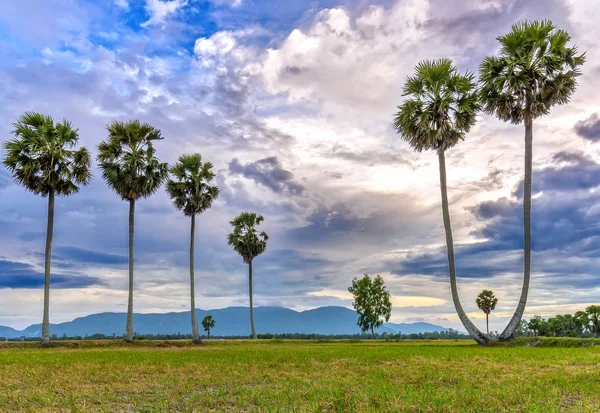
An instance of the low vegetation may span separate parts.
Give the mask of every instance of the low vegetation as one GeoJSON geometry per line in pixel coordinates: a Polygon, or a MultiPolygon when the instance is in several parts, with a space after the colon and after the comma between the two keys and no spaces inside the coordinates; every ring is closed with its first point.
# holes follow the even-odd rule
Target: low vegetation
{"type": "MultiPolygon", "coordinates": [[[[363,341],[304,342],[279,340],[211,341],[197,347],[190,341],[139,341],[127,345],[123,341],[79,342],[77,350],[66,348],[41,349],[39,343],[2,343],[0,353],[0,411],[42,411],[103,412],[130,411],[209,412],[213,411],[304,412],[446,412],[479,411],[483,412],[556,411],[595,412],[600,402],[600,346],[582,348],[482,347],[466,341],[406,342],[363,341]],[[13,346],[33,346],[37,348],[18,349],[13,346]]],[[[52,347],[69,343],[53,342],[52,347]]]]}

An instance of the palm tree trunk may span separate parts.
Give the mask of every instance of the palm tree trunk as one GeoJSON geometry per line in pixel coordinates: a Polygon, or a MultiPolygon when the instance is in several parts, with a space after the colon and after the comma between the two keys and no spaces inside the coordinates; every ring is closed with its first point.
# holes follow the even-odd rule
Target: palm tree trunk
{"type": "Polygon", "coordinates": [[[50,190],[48,197],[48,207],[47,228],[45,252],[45,257],[44,268],[45,272],[44,277],[44,297],[43,312],[42,335],[41,343],[44,347],[50,344],[49,324],[49,305],[51,258],[53,234],[54,220],[54,211],[55,195],[53,190],[50,190]]]}
{"type": "Polygon", "coordinates": [[[201,342],[199,334],[196,316],[195,301],[194,259],[195,237],[195,217],[194,213],[191,217],[190,252],[190,272],[191,314],[192,331],[193,341],[195,344],[199,344],[201,342]]]}
{"type": "Polygon", "coordinates": [[[130,199],[129,218],[129,285],[128,306],[126,330],[126,335],[125,340],[130,343],[133,342],[133,288],[134,266],[134,227],[135,205],[135,200],[130,199]]]}
{"type": "Polygon", "coordinates": [[[451,290],[454,305],[460,320],[467,331],[479,344],[486,345],[489,343],[489,339],[472,323],[466,314],[463,309],[458,294],[454,258],[453,239],[450,218],[447,191],[446,177],[445,156],[444,151],[440,150],[438,152],[439,161],[440,183],[442,202],[443,219],[445,230],[451,290]]]}
{"type": "Polygon", "coordinates": [[[249,265],[249,290],[250,312],[250,319],[251,323],[252,337],[253,339],[257,339],[254,322],[253,311],[253,303],[252,282],[252,261],[250,261],[248,265],[249,265]]]}
{"type": "Polygon", "coordinates": [[[210,339],[210,330],[207,330],[207,339],[210,339]]]}
{"type": "Polygon", "coordinates": [[[375,339],[374,328],[375,327],[371,326],[371,335],[372,339],[375,339]]]}
{"type": "Polygon", "coordinates": [[[500,340],[505,341],[512,339],[517,328],[523,316],[527,301],[530,281],[531,239],[531,211],[532,179],[532,151],[533,129],[532,120],[526,117],[525,122],[525,166],[524,187],[523,202],[524,224],[524,275],[521,296],[517,307],[513,316],[505,329],[500,336],[500,340]]]}
{"type": "Polygon", "coordinates": [[[488,337],[490,336],[489,329],[489,315],[490,314],[486,313],[486,328],[488,337]]]}

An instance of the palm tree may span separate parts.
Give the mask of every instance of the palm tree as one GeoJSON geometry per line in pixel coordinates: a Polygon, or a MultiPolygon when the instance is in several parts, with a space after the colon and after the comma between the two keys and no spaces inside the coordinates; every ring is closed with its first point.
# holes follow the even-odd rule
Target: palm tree
{"type": "Polygon", "coordinates": [[[532,145],[533,137],[533,120],[549,113],[553,106],[568,103],[577,86],[576,78],[580,75],[579,67],[585,62],[584,54],[578,54],[576,47],[566,47],[571,38],[566,31],[557,29],[550,20],[542,21],[527,21],[513,25],[511,32],[496,39],[501,43],[500,56],[488,56],[481,62],[480,71],[481,95],[485,112],[496,116],[502,121],[525,125],[525,167],[523,205],[524,217],[524,276],[521,296],[516,311],[505,329],[500,336],[501,341],[512,338],[525,310],[530,282],[531,232],[532,145]]]}
{"type": "Polygon", "coordinates": [[[233,227],[233,232],[228,235],[228,243],[243,259],[244,263],[248,264],[249,278],[250,319],[253,339],[257,338],[254,324],[253,311],[252,278],[252,264],[254,259],[265,251],[267,245],[268,235],[264,232],[256,234],[256,228],[260,223],[264,221],[264,217],[255,213],[244,212],[229,222],[233,227]]]}
{"type": "Polygon", "coordinates": [[[15,182],[37,195],[48,198],[48,209],[44,272],[44,302],[41,345],[46,345],[50,344],[49,323],[49,302],[51,259],[52,244],[54,223],[54,204],[56,195],[68,196],[77,193],[81,186],[87,185],[91,177],[90,169],[91,161],[90,155],[86,148],[74,149],[78,141],[78,130],[73,128],[72,124],[66,120],[56,124],[50,116],[26,111],[17,121],[13,123],[15,139],[6,142],[5,147],[7,152],[3,163],[11,171],[15,182]]]}
{"type": "Polygon", "coordinates": [[[129,202],[129,285],[128,308],[125,341],[133,342],[133,281],[134,259],[134,221],[136,200],[147,197],[156,192],[166,179],[168,175],[168,168],[166,163],[160,163],[156,157],[153,141],[162,139],[160,131],[148,124],[134,120],[124,123],[117,120],[107,126],[109,136],[107,140],[100,143],[98,147],[99,152],[98,159],[103,178],[109,187],[115,191],[122,199],[129,202]]]}
{"type": "Polygon", "coordinates": [[[473,74],[468,73],[464,75],[459,74],[448,58],[435,61],[423,61],[417,65],[415,75],[408,77],[403,92],[408,97],[399,108],[393,124],[398,134],[416,151],[434,150],[438,153],[443,217],[446,239],[450,281],[453,301],[458,315],[465,328],[478,343],[487,344],[489,340],[470,320],[462,308],[458,294],[454,258],[454,250],[446,184],[445,151],[453,147],[464,138],[476,121],[476,115],[479,108],[478,97],[473,74]]]}
{"type": "Polygon", "coordinates": [[[498,300],[494,294],[491,290],[484,290],[476,297],[476,303],[479,309],[483,311],[486,316],[486,324],[487,334],[489,337],[489,315],[495,308],[498,302],[498,300]]]}
{"type": "Polygon", "coordinates": [[[191,299],[191,317],[193,342],[199,345],[200,339],[196,317],[195,302],[194,259],[195,221],[196,215],[200,214],[211,207],[212,203],[219,196],[219,187],[209,185],[215,176],[212,170],[213,165],[209,162],[202,163],[201,154],[181,155],[178,161],[169,171],[175,179],[169,179],[167,183],[167,190],[176,208],[182,211],[184,215],[191,218],[190,253],[190,277],[191,299]]]}
{"type": "Polygon", "coordinates": [[[202,321],[203,330],[204,329],[207,333],[207,338],[210,339],[210,331],[215,325],[215,321],[212,317],[211,315],[206,315],[202,321]]]}

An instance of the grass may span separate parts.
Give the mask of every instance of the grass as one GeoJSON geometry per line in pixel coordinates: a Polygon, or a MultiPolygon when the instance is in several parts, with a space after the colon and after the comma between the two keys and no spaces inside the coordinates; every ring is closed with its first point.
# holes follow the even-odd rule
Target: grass
{"type": "Polygon", "coordinates": [[[597,412],[600,405],[600,346],[570,347],[480,347],[463,341],[413,342],[315,342],[279,341],[215,341],[195,347],[188,342],[140,342],[132,346],[117,341],[101,342],[77,342],[80,348],[68,348],[69,343],[56,343],[66,346],[40,350],[34,343],[2,344],[0,352],[0,411],[71,412],[427,412],[564,412],[597,412]]]}

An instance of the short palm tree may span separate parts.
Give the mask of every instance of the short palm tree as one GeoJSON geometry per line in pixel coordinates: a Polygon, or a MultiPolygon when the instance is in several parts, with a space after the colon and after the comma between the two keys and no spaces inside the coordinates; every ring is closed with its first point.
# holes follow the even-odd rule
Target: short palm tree
{"type": "Polygon", "coordinates": [[[17,121],[13,123],[15,139],[6,142],[5,147],[7,152],[3,163],[11,171],[15,182],[37,195],[48,198],[48,212],[45,253],[44,278],[44,300],[42,330],[42,345],[48,345],[50,341],[49,326],[49,302],[51,259],[54,219],[54,204],[56,195],[68,196],[78,192],[81,186],[87,185],[91,177],[90,169],[91,161],[90,155],[85,147],[75,150],[78,140],[78,132],[67,119],[57,124],[50,116],[26,111],[17,121]]]}
{"type": "Polygon", "coordinates": [[[204,329],[207,333],[207,338],[210,339],[210,331],[215,325],[215,321],[211,315],[206,315],[202,321],[203,330],[204,329]]]}
{"type": "Polygon", "coordinates": [[[268,235],[264,232],[257,233],[256,227],[264,221],[264,217],[255,213],[244,212],[230,222],[233,227],[233,232],[228,235],[228,243],[243,259],[244,263],[248,264],[249,278],[249,288],[250,316],[252,335],[253,339],[257,338],[254,324],[253,311],[252,274],[252,263],[255,258],[266,250],[268,235]]]}
{"type": "Polygon", "coordinates": [[[489,317],[490,313],[494,310],[498,302],[498,300],[494,294],[491,290],[484,290],[476,297],[476,304],[480,310],[482,310],[486,316],[486,326],[488,337],[489,335],[489,317]]]}
{"type": "Polygon", "coordinates": [[[481,62],[480,71],[481,95],[485,112],[495,115],[502,121],[525,125],[525,167],[523,205],[524,217],[524,277],[521,295],[517,308],[507,327],[500,335],[501,340],[511,339],[524,313],[527,300],[530,281],[531,233],[532,150],[533,134],[533,120],[549,113],[553,106],[568,103],[577,86],[576,78],[580,75],[579,67],[585,62],[584,54],[578,54],[577,47],[567,47],[570,37],[566,31],[557,29],[550,20],[543,21],[527,21],[513,25],[511,32],[496,39],[501,43],[500,56],[488,56],[481,62]]]}
{"type": "Polygon", "coordinates": [[[210,208],[213,202],[219,196],[219,187],[210,185],[215,176],[212,170],[213,165],[209,162],[202,162],[201,154],[181,155],[178,161],[170,170],[172,177],[167,183],[167,191],[177,209],[181,210],[185,216],[191,217],[190,252],[190,278],[191,300],[191,319],[193,340],[196,344],[200,343],[200,339],[196,317],[195,302],[194,256],[195,224],[196,215],[200,214],[210,208]]]}
{"type": "Polygon", "coordinates": [[[134,228],[135,204],[138,199],[148,197],[156,192],[166,179],[168,175],[168,168],[166,163],[162,163],[156,158],[153,142],[162,138],[160,131],[148,124],[135,120],[124,123],[117,120],[107,126],[109,138],[98,145],[99,154],[97,158],[102,171],[102,175],[108,186],[112,189],[124,200],[129,202],[129,288],[126,333],[125,339],[129,342],[133,342],[133,292],[134,258],[134,228]]]}
{"type": "Polygon", "coordinates": [[[464,138],[476,121],[476,116],[479,106],[476,86],[473,74],[460,75],[448,58],[435,61],[424,61],[417,64],[415,76],[408,77],[404,87],[404,96],[408,97],[398,109],[394,122],[394,126],[397,132],[415,151],[432,150],[436,151],[439,159],[439,165],[443,218],[445,230],[451,289],[453,301],[458,315],[465,328],[478,343],[487,344],[489,340],[470,320],[462,308],[458,294],[454,258],[454,252],[446,183],[445,151],[453,147],[464,138]]]}

